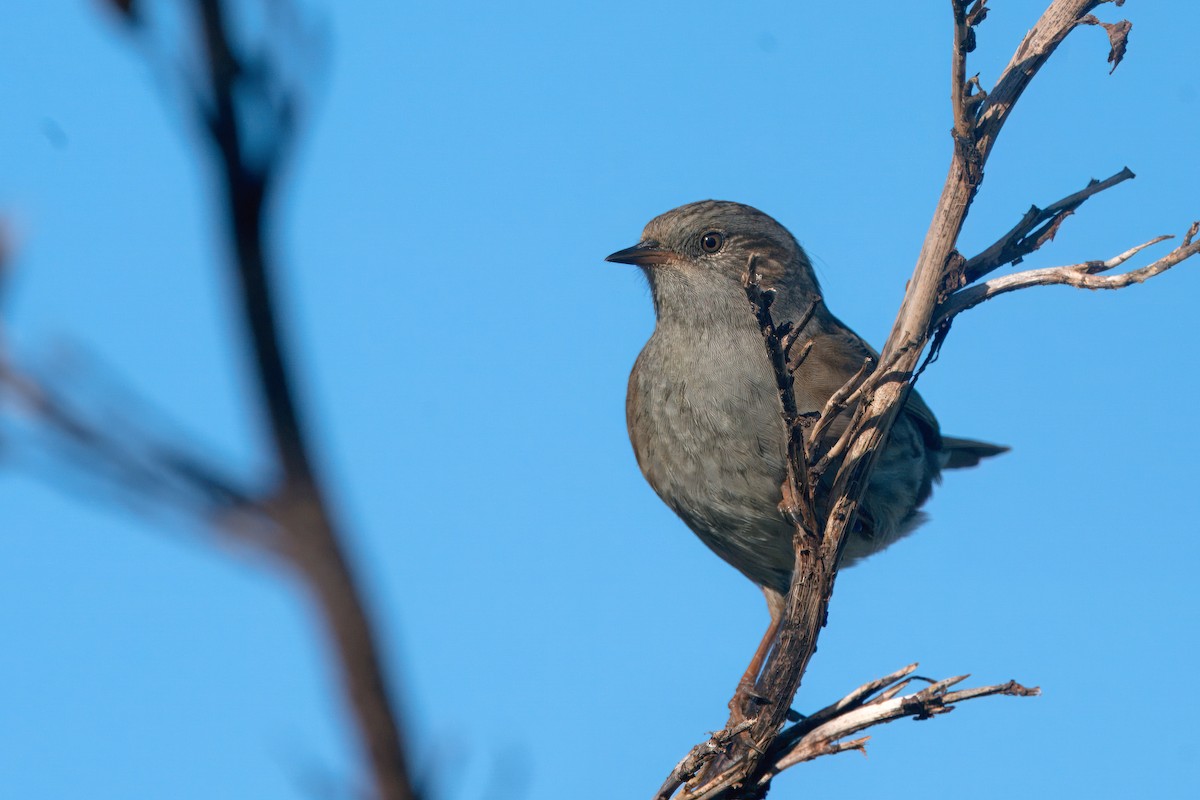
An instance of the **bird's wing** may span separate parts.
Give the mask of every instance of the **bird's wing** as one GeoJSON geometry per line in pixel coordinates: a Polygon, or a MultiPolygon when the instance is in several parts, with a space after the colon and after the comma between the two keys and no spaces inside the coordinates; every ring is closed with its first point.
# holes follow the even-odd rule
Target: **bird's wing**
{"type": "MultiPolygon", "coordinates": [[[[794,346],[790,365],[795,382],[794,386],[798,407],[801,412],[821,411],[830,397],[856,374],[867,357],[873,358],[872,371],[878,360],[878,353],[857,335],[841,324],[839,328],[813,336],[812,345],[805,355],[802,346],[794,346]]],[[[932,411],[916,391],[911,390],[903,411],[916,424],[927,444],[936,450],[941,448],[941,437],[938,423],[932,411]]],[[[849,421],[849,410],[829,427],[830,435],[839,436],[849,421]]]]}
{"type": "Polygon", "coordinates": [[[909,394],[903,411],[917,423],[927,443],[936,449],[942,449],[942,439],[938,422],[932,411],[916,390],[912,389],[909,394]]]}

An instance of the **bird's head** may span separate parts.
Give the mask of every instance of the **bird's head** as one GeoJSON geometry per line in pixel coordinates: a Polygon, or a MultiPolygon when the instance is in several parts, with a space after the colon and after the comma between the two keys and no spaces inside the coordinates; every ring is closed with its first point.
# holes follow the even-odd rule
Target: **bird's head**
{"type": "Polygon", "coordinates": [[[781,298],[799,307],[820,295],[818,283],[806,254],[789,231],[765,213],[735,202],[707,200],[680,206],[649,221],[638,244],[609,255],[606,261],[638,265],[647,274],[660,320],[664,314],[716,311],[719,306],[732,302],[745,304],[743,280],[752,257],[761,286],[778,290],[781,298]]]}

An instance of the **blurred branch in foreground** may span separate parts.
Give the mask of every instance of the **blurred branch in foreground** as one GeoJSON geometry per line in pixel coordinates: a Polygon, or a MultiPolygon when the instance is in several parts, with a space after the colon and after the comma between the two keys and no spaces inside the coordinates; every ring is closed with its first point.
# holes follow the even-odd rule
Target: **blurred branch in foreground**
{"type": "MultiPolygon", "coordinates": [[[[315,600],[335,649],[347,701],[369,761],[376,796],[390,800],[415,798],[399,716],[361,588],[349,564],[344,547],[345,533],[328,503],[299,406],[276,308],[273,281],[278,271],[268,245],[269,207],[297,121],[297,96],[269,56],[235,44],[225,4],[218,0],[189,0],[194,44],[202,69],[189,88],[191,106],[201,124],[200,134],[218,172],[224,233],[245,328],[245,342],[258,384],[258,402],[269,428],[273,463],[269,473],[249,482],[235,479],[180,438],[164,439],[130,418],[115,426],[87,402],[87,387],[47,380],[18,365],[10,353],[0,348],[0,386],[8,400],[57,452],[62,462],[140,500],[186,513],[215,536],[234,539],[289,565],[315,600]]],[[[136,35],[147,25],[137,2],[109,0],[108,4],[136,35]]]]}

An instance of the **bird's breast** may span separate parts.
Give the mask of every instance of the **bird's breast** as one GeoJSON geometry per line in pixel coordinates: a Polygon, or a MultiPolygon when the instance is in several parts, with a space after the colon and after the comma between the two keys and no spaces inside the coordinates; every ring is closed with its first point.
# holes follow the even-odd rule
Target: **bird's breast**
{"type": "Polygon", "coordinates": [[[743,330],[674,329],[661,324],[641,353],[630,376],[627,400],[627,421],[638,464],[652,487],[707,545],[758,584],[774,584],[791,569],[791,531],[778,510],[784,470],[785,445],[777,391],[759,332],[750,324],[743,330]]]}

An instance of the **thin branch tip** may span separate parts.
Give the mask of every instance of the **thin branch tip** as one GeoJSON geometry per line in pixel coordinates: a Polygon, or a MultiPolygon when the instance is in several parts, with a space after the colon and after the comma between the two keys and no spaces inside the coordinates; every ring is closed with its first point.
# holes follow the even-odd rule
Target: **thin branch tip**
{"type": "Polygon", "coordinates": [[[1186,233],[1182,244],[1186,247],[1191,245],[1197,233],[1200,233],[1200,220],[1193,222],[1186,233]]]}
{"type": "Polygon", "coordinates": [[[1126,166],[1117,173],[1103,180],[1091,179],[1084,188],[1043,208],[1033,204],[1016,225],[993,244],[977,255],[968,260],[962,271],[961,286],[972,284],[1003,265],[1019,263],[1026,256],[1053,240],[1063,222],[1091,197],[1135,177],[1134,173],[1126,166]]]}

